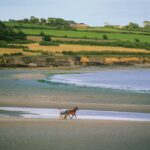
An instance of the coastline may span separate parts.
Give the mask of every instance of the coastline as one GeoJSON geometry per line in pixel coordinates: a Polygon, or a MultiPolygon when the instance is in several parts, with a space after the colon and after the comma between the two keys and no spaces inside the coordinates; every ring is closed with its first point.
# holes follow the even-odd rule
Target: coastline
{"type": "MultiPolygon", "coordinates": [[[[98,97],[93,93],[89,94],[89,96],[87,95],[87,91],[84,91],[84,93],[80,92],[82,94],[79,94],[77,98],[76,96],[76,92],[68,92],[64,89],[63,93],[59,93],[61,92],[57,90],[59,89],[54,89],[55,92],[51,93],[53,94],[46,95],[41,92],[42,95],[41,95],[37,93],[39,95],[30,94],[26,93],[28,95],[23,95],[24,93],[18,93],[16,96],[8,93],[9,94],[2,94],[0,97],[0,106],[17,107],[31,107],[52,108],[71,108],[77,106],[82,109],[104,110],[117,111],[138,112],[150,112],[150,107],[149,103],[142,102],[142,100],[148,99],[149,94],[145,98],[143,97],[142,99],[142,94],[132,94],[131,96],[126,94],[123,97],[123,94],[118,95],[115,99],[112,97],[116,96],[116,93],[100,93],[98,97]],[[138,102],[135,98],[139,98],[138,102]],[[93,100],[95,101],[91,101],[91,97],[93,100]],[[66,93],[67,95],[64,94],[66,93]],[[141,96],[141,101],[140,99],[141,96]]],[[[11,76],[12,80],[19,81],[20,81],[24,80],[25,82],[35,80],[35,81],[40,80],[46,78],[49,74],[54,73],[54,74],[65,73],[75,73],[88,72],[92,72],[100,70],[119,69],[135,69],[135,67],[122,67],[118,66],[120,67],[91,67],[79,68],[71,70],[57,69],[50,69],[42,68],[45,70],[32,68],[25,70],[24,68],[20,69],[20,68],[9,70],[7,71],[6,69],[6,74],[9,74],[9,79],[11,76]],[[17,71],[16,73],[14,72],[17,71]]]]}
{"type": "Polygon", "coordinates": [[[150,63],[147,63],[143,64],[130,64],[132,65],[126,64],[110,64],[106,65],[108,64],[102,65],[82,65],[70,66],[66,66],[50,67],[0,67],[0,70],[49,70],[53,71],[60,70],[70,70],[70,71],[78,69],[91,68],[144,68],[142,67],[146,68],[150,68],[150,63]]]}

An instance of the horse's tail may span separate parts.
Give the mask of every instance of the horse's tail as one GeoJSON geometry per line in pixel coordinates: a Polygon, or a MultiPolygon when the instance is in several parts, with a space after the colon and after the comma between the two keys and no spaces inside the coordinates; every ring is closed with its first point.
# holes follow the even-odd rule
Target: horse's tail
{"type": "Polygon", "coordinates": [[[61,108],[57,108],[59,109],[59,113],[63,112],[62,111],[62,109],[61,108]]]}

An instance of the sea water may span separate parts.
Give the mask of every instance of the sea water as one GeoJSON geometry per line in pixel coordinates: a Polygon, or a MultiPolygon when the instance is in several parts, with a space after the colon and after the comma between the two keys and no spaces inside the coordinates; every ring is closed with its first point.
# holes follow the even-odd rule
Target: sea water
{"type": "Polygon", "coordinates": [[[93,69],[89,68],[88,73],[83,70],[68,71],[69,74],[59,74],[60,70],[52,74],[50,70],[23,70],[19,69],[15,70],[0,70],[0,100],[5,101],[9,100],[14,101],[12,100],[23,101],[49,101],[60,102],[77,103],[91,103],[100,104],[98,103],[107,104],[126,104],[149,105],[150,103],[149,81],[150,75],[150,69],[139,69],[127,68],[119,69],[115,68],[111,69],[105,69],[95,68],[93,69]],[[35,79],[26,79],[20,77],[26,73],[28,76],[41,73],[39,74],[45,74],[45,78],[39,80],[35,79]],[[18,75],[20,76],[18,79],[18,75]]]}
{"type": "Polygon", "coordinates": [[[128,70],[110,70],[91,73],[72,74],[60,74],[51,76],[46,79],[46,81],[48,81],[58,83],[67,84],[84,87],[88,87],[105,88],[116,89],[132,91],[143,92],[150,92],[150,69],[130,69],[128,70]]]}

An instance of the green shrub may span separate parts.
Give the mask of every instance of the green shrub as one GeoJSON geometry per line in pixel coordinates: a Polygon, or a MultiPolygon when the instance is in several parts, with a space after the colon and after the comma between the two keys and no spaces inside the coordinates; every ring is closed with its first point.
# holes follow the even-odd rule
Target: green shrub
{"type": "Polygon", "coordinates": [[[23,53],[19,52],[18,53],[14,53],[6,54],[7,53],[3,54],[3,56],[7,57],[8,56],[23,56],[23,53]]]}
{"type": "Polygon", "coordinates": [[[5,54],[2,55],[6,57],[10,56],[10,55],[5,53],[5,54]]]}
{"type": "Polygon", "coordinates": [[[16,31],[12,29],[14,28],[8,27],[4,24],[4,23],[0,21],[0,40],[10,41],[14,41],[18,39],[22,40],[26,40],[26,35],[21,31],[16,32],[16,31]]]}
{"type": "Polygon", "coordinates": [[[43,50],[32,50],[25,48],[24,47],[23,51],[26,52],[39,53],[43,52],[41,51],[43,50]]]}
{"type": "Polygon", "coordinates": [[[40,32],[40,36],[42,36],[42,37],[46,35],[42,32],[40,32]]]}
{"type": "Polygon", "coordinates": [[[140,42],[140,40],[136,38],[135,41],[136,42],[140,42]]]}
{"type": "Polygon", "coordinates": [[[122,52],[108,51],[80,51],[76,52],[68,51],[63,51],[62,53],[66,55],[80,56],[85,55],[83,56],[98,55],[109,55],[113,56],[111,55],[118,56],[116,55],[122,56],[120,55],[125,56],[150,56],[150,54],[148,54],[140,52],[122,52]]]}
{"type": "Polygon", "coordinates": [[[103,40],[107,40],[108,39],[107,35],[103,35],[103,40]]]}
{"type": "Polygon", "coordinates": [[[34,41],[30,40],[14,40],[16,41],[12,41],[9,43],[22,44],[27,44],[34,43],[34,41]]]}
{"type": "Polygon", "coordinates": [[[40,53],[43,55],[49,55],[49,52],[43,51],[40,53]]]}
{"type": "MultiPolygon", "coordinates": [[[[3,48],[29,48],[27,46],[17,45],[9,44],[5,41],[0,41],[0,47],[3,48]]],[[[13,42],[12,41],[12,43],[13,43],[13,42]]]]}
{"type": "Polygon", "coordinates": [[[43,46],[58,46],[60,45],[56,42],[52,41],[41,41],[39,44],[43,46]]]}
{"type": "Polygon", "coordinates": [[[42,38],[43,41],[51,41],[51,39],[50,35],[43,35],[42,38]]]}
{"type": "Polygon", "coordinates": [[[83,45],[98,46],[109,46],[118,47],[133,48],[145,49],[150,50],[150,43],[132,42],[128,41],[115,41],[111,42],[107,41],[109,42],[103,41],[105,42],[91,41],[80,41],[82,40],[76,41],[64,41],[56,40],[57,43],[68,44],[76,44],[83,45]]]}
{"type": "Polygon", "coordinates": [[[24,54],[20,52],[16,53],[12,53],[9,55],[14,56],[22,56],[24,54]]]}
{"type": "Polygon", "coordinates": [[[4,47],[8,45],[9,44],[5,41],[1,40],[0,43],[0,47],[4,47]]]}
{"type": "Polygon", "coordinates": [[[62,51],[62,54],[71,55],[75,55],[76,53],[72,51],[62,51]]]}

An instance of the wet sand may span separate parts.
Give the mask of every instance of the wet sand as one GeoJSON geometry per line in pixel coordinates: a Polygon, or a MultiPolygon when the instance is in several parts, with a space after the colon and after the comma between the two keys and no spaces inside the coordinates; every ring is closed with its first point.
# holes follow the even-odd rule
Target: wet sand
{"type": "Polygon", "coordinates": [[[150,102],[149,100],[150,94],[142,93],[132,93],[122,92],[124,93],[118,92],[111,92],[110,90],[104,91],[98,91],[95,89],[90,89],[74,87],[55,85],[49,85],[46,83],[40,83],[37,81],[45,78],[51,73],[59,73],[88,72],[92,71],[93,72],[99,70],[108,70],[112,68],[84,68],[86,69],[68,70],[52,70],[54,71],[46,70],[0,70],[0,78],[1,76],[0,85],[0,106],[6,106],[29,107],[34,107],[57,108],[71,108],[77,106],[82,109],[106,110],[115,111],[120,111],[143,112],[150,112],[150,102]]]}
{"type": "Polygon", "coordinates": [[[17,79],[30,80],[34,80],[32,79],[37,80],[38,80],[46,78],[46,76],[47,75],[38,73],[34,74],[25,74],[21,73],[23,74],[18,74],[12,75],[13,78],[17,79]]]}
{"type": "Polygon", "coordinates": [[[101,150],[99,149],[106,150],[150,150],[150,141],[149,143],[150,135],[150,123],[146,122],[139,122],[117,121],[105,121],[69,120],[59,120],[37,119],[28,119],[6,118],[0,118],[0,148],[3,150],[15,150],[19,149],[24,150],[56,150],[80,150],[78,149],[87,150],[101,150]]]}
{"type": "Polygon", "coordinates": [[[149,113],[150,111],[150,105],[146,105],[128,104],[112,104],[94,103],[90,103],[84,102],[86,103],[80,102],[64,102],[45,100],[44,101],[41,99],[34,100],[32,99],[29,100],[25,99],[22,98],[21,100],[16,98],[16,99],[11,98],[11,99],[6,98],[8,99],[3,98],[3,100],[0,100],[0,106],[3,107],[1,106],[7,107],[5,106],[12,107],[25,107],[42,108],[62,108],[60,109],[72,108],[76,106],[77,106],[81,109],[98,110],[120,111],[133,112],[145,112],[149,113]]]}

